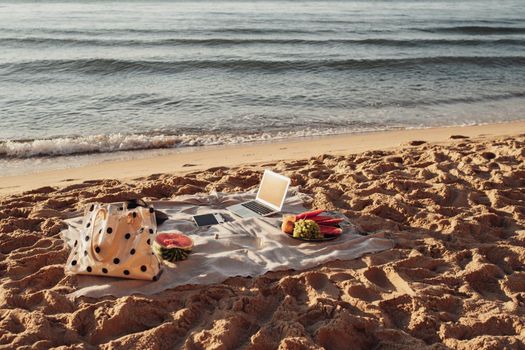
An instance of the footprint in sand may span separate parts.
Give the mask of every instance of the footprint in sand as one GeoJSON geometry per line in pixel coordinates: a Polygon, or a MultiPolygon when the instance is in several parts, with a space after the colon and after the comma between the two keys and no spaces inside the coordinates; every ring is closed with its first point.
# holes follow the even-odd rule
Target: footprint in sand
{"type": "Polygon", "coordinates": [[[451,134],[450,139],[469,139],[469,137],[464,135],[452,135],[451,134]]]}
{"type": "Polygon", "coordinates": [[[336,285],[331,282],[327,275],[323,273],[314,272],[310,272],[305,274],[305,284],[309,293],[310,301],[314,301],[318,297],[330,298],[339,299],[339,290],[336,285]]]}
{"type": "Polygon", "coordinates": [[[384,270],[376,267],[372,267],[367,269],[362,273],[365,278],[365,282],[367,281],[385,290],[394,290],[395,288],[388,278],[384,270]]]}
{"type": "Polygon", "coordinates": [[[408,145],[413,146],[417,146],[422,145],[427,143],[426,141],[418,140],[413,140],[408,143],[408,145]]]}
{"type": "Polygon", "coordinates": [[[371,287],[364,286],[364,285],[359,284],[358,285],[354,285],[350,286],[347,290],[347,293],[350,297],[362,300],[368,302],[370,302],[381,299],[381,295],[377,292],[371,287]]]}

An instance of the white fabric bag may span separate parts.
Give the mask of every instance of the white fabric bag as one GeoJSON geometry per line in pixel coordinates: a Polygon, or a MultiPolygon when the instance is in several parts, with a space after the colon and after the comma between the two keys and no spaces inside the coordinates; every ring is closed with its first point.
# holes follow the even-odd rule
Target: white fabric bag
{"type": "Polygon", "coordinates": [[[151,246],[156,236],[157,226],[153,207],[132,205],[130,201],[107,204],[91,204],[85,207],[81,231],[75,239],[68,242],[72,249],[65,267],[65,273],[108,276],[144,280],[157,280],[161,267],[160,263],[151,246]]]}

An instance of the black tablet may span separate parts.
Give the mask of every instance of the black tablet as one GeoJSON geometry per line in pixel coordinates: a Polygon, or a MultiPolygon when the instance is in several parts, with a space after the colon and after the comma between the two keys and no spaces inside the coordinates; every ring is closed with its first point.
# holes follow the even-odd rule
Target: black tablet
{"type": "Polygon", "coordinates": [[[224,219],[221,214],[216,213],[212,213],[210,214],[206,214],[193,216],[193,219],[197,226],[202,227],[214,225],[219,224],[225,222],[224,219]]]}

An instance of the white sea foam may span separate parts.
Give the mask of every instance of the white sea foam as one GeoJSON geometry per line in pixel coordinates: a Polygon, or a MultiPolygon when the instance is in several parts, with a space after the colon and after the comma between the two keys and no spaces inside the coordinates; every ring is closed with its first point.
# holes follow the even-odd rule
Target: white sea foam
{"type": "Polygon", "coordinates": [[[63,137],[48,139],[40,139],[28,141],[8,141],[0,142],[0,158],[15,159],[24,159],[38,157],[52,157],[85,154],[94,154],[141,150],[176,148],[181,147],[192,147],[237,144],[255,142],[263,142],[298,137],[306,137],[339,134],[343,133],[371,131],[380,129],[361,128],[361,129],[328,128],[323,130],[305,129],[292,132],[259,133],[239,134],[224,133],[218,134],[191,134],[171,135],[123,134],[97,135],[74,137],[63,137]]]}
{"type": "Polygon", "coordinates": [[[116,152],[118,151],[174,147],[178,142],[177,137],[160,135],[159,136],[133,135],[114,134],[110,135],[97,135],[81,137],[69,137],[49,139],[42,139],[23,142],[15,141],[7,141],[0,144],[0,156],[11,158],[26,158],[44,156],[54,156],[78,154],[116,152]]]}

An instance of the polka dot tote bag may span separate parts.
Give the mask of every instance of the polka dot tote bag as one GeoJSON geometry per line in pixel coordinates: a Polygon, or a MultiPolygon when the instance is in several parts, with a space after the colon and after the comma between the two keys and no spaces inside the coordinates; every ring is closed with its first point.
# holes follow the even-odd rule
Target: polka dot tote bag
{"type": "Polygon", "coordinates": [[[78,274],[97,275],[146,280],[156,280],[160,271],[160,264],[151,246],[155,237],[157,226],[155,218],[155,212],[152,207],[131,205],[129,201],[120,203],[102,204],[90,204],[85,208],[82,227],[79,237],[73,244],[73,248],[66,265],[66,272],[78,274]]]}

